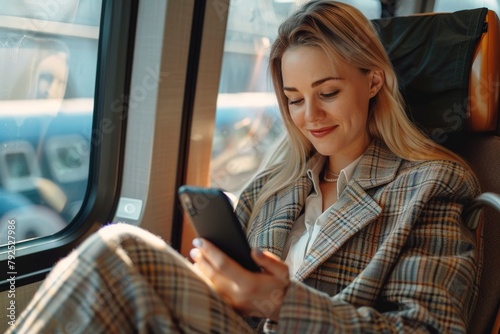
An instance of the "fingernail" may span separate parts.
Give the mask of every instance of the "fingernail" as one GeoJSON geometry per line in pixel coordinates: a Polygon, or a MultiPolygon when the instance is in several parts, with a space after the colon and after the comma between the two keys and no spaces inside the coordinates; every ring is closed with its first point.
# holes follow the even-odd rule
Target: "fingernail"
{"type": "Polygon", "coordinates": [[[259,248],[255,248],[256,255],[260,258],[261,257],[263,257],[263,251],[259,248]]]}
{"type": "Polygon", "coordinates": [[[194,261],[197,257],[198,259],[199,254],[199,250],[195,248],[193,249],[191,249],[189,253],[190,256],[194,261]]]}
{"type": "Polygon", "coordinates": [[[195,238],[194,240],[193,238],[192,245],[198,248],[200,248],[202,245],[203,244],[201,239],[199,238],[195,238]]]}

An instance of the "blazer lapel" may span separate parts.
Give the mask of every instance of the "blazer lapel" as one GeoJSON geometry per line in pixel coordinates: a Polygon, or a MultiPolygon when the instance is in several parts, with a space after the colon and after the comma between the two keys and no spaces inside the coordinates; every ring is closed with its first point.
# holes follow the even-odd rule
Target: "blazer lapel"
{"type": "Polygon", "coordinates": [[[339,248],[354,235],[372,221],[380,214],[381,210],[380,206],[372,199],[356,181],[351,180],[339,199],[330,209],[328,220],[321,230],[306,256],[302,265],[297,272],[295,276],[296,279],[303,280],[322,263],[338,251],[339,248]]]}
{"type": "MultiPolygon", "coordinates": [[[[374,140],[363,156],[351,180],[335,205],[331,208],[329,219],[308,253],[302,266],[297,273],[296,278],[303,279],[334,253],[350,238],[376,218],[382,212],[379,206],[365,190],[391,182],[396,176],[402,160],[396,156],[382,144],[378,140],[374,140]]],[[[295,182],[288,187],[280,191],[267,200],[254,221],[250,225],[246,235],[251,245],[271,252],[281,258],[286,241],[293,224],[302,212],[306,199],[312,188],[312,182],[305,173],[295,182]]],[[[313,166],[318,160],[324,158],[317,154],[309,161],[309,166],[313,166]]]]}
{"type": "Polygon", "coordinates": [[[325,261],[338,251],[340,247],[358,232],[377,218],[381,212],[381,208],[365,190],[382,185],[394,180],[402,160],[396,156],[382,145],[379,141],[375,140],[369,147],[358,165],[352,178],[336,203],[331,207],[328,219],[307,254],[302,265],[294,277],[299,280],[303,280],[325,261]]]}

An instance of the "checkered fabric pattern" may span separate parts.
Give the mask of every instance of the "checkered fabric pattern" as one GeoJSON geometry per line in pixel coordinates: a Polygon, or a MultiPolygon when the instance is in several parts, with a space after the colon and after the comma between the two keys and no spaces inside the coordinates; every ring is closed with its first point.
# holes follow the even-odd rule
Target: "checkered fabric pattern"
{"type": "MultiPolygon", "coordinates": [[[[282,333],[338,333],[413,332],[464,333],[477,296],[482,251],[475,247],[475,236],[464,225],[461,219],[462,206],[479,193],[477,180],[469,170],[456,163],[443,161],[411,162],[398,158],[379,142],[375,140],[366,151],[352,178],[338,200],[329,210],[330,218],[318,236],[288,288],[278,322],[267,321],[260,324],[264,331],[282,333]]],[[[148,232],[133,226],[118,224],[102,228],[57,265],[45,281],[10,333],[255,333],[253,329],[220,298],[192,269],[190,264],[161,240],[148,232]]],[[[252,222],[247,219],[266,177],[257,178],[244,192],[236,210],[251,244],[281,256],[289,231],[302,209],[313,184],[305,174],[291,186],[278,192],[269,199],[252,222]]],[[[314,156],[310,164],[322,157],[314,156]]]]}
{"type": "MultiPolygon", "coordinates": [[[[329,219],[312,245],[287,292],[276,329],[280,333],[407,333],[411,332],[464,333],[477,297],[482,251],[476,248],[476,237],[463,223],[461,216],[463,205],[479,194],[479,184],[470,170],[455,162],[443,161],[410,162],[397,157],[376,139],[367,149],[352,178],[338,200],[329,210],[329,219]]],[[[260,177],[244,191],[236,211],[245,228],[250,244],[272,252],[281,258],[288,234],[301,211],[313,184],[306,174],[293,184],[278,192],[268,200],[252,222],[248,221],[255,199],[268,176],[260,177]]],[[[310,161],[311,166],[322,157],[315,156],[310,161]]]]}
{"type": "Polygon", "coordinates": [[[254,333],[255,331],[219,297],[217,293],[194,272],[190,263],[157,237],[140,228],[123,224],[106,226],[93,235],[68,256],[59,262],[44,282],[25,311],[17,322],[18,326],[7,333],[45,334],[62,333],[145,333],[254,333]]]}

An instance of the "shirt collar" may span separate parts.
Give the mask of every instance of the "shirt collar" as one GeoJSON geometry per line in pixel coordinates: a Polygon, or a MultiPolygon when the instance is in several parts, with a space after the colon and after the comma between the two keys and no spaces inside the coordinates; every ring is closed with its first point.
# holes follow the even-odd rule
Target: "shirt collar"
{"type": "MultiPolygon", "coordinates": [[[[339,172],[339,177],[337,183],[337,193],[339,197],[347,185],[350,180],[351,180],[355,170],[363,155],[361,155],[347,166],[339,172]]],[[[307,174],[313,183],[314,194],[310,194],[317,196],[320,192],[319,183],[320,185],[319,175],[321,174],[323,167],[326,162],[326,158],[318,159],[312,167],[307,170],[307,174]]]]}

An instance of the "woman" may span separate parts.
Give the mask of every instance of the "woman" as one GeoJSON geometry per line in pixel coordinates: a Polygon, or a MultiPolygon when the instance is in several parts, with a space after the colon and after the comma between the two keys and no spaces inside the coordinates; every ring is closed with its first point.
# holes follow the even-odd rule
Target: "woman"
{"type": "Polygon", "coordinates": [[[73,332],[97,331],[118,332],[128,331],[253,333],[258,322],[261,331],[286,333],[367,332],[465,332],[477,294],[479,252],[475,247],[475,238],[461,222],[462,205],[479,193],[479,186],[473,174],[461,159],[422,135],[405,116],[395,76],[388,58],[370,23],[358,10],[341,3],[322,0],[309,2],[284,22],[271,49],[270,69],[287,134],[265,169],[242,193],[236,211],[253,248],[252,255],[263,273],[249,273],[205,240],[195,239],[191,256],[195,263],[191,265],[160,240],[140,229],[120,224],[101,229],[55,268],[23,315],[18,330],[53,331],[57,328],[73,332]]]}

